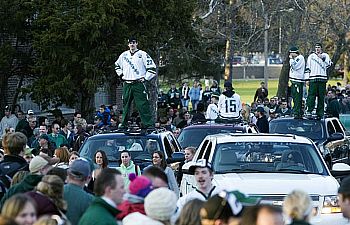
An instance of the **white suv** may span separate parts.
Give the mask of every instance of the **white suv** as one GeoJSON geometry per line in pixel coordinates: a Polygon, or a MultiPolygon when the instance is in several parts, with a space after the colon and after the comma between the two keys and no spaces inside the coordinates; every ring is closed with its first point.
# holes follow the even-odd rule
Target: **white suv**
{"type": "MultiPolygon", "coordinates": [[[[313,224],[346,224],[347,221],[343,218],[337,200],[337,192],[339,185],[338,181],[331,175],[321,155],[314,144],[310,139],[294,135],[270,134],[219,134],[207,136],[203,141],[199,147],[194,157],[193,162],[199,159],[206,159],[212,164],[214,172],[213,184],[223,189],[232,190],[236,189],[254,197],[260,197],[263,203],[271,204],[281,206],[286,195],[295,189],[306,191],[311,197],[313,201],[314,211],[314,216],[311,222],[313,224]]],[[[184,175],[181,184],[181,192],[183,195],[193,190],[196,184],[193,175],[188,174],[188,170],[192,163],[190,161],[183,166],[184,175]]],[[[347,166],[347,165],[334,164],[334,167],[347,166]]]]}

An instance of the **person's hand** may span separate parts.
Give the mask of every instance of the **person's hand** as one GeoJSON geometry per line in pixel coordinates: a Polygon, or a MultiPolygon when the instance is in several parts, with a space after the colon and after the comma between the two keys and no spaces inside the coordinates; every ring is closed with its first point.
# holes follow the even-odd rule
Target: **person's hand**
{"type": "Polygon", "coordinates": [[[146,81],[145,80],[145,78],[143,77],[139,80],[142,82],[146,81]]]}

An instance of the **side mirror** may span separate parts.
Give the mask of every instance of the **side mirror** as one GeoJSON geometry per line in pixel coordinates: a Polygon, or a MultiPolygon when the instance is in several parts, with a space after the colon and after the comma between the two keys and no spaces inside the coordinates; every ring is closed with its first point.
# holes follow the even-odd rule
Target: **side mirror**
{"type": "Polygon", "coordinates": [[[327,139],[327,142],[333,141],[340,140],[344,138],[344,135],[341,133],[337,133],[339,132],[335,133],[334,133],[330,135],[327,139]]]}
{"type": "Polygon", "coordinates": [[[347,176],[349,176],[350,174],[350,166],[348,164],[342,163],[335,163],[332,168],[331,173],[334,177],[341,180],[347,176]]]}
{"type": "Polygon", "coordinates": [[[181,162],[185,160],[185,157],[183,152],[174,152],[171,156],[171,158],[168,158],[167,161],[168,164],[176,162],[181,162]]]}
{"type": "Polygon", "coordinates": [[[182,166],[182,172],[185,174],[189,174],[189,170],[190,166],[194,164],[196,162],[191,161],[186,163],[182,166]]]}

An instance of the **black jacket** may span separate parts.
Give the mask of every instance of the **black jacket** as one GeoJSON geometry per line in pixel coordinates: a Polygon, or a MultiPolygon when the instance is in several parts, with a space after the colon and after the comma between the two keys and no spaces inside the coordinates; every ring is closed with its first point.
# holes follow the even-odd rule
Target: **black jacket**
{"type": "Polygon", "coordinates": [[[256,124],[258,128],[260,133],[269,133],[269,125],[266,115],[261,116],[263,117],[257,119],[257,124],[256,124]]]}

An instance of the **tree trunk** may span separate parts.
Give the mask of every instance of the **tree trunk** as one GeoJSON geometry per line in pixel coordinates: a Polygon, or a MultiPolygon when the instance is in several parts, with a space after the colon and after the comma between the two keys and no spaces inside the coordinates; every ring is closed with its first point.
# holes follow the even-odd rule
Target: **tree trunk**
{"type": "Polygon", "coordinates": [[[336,43],[336,46],[332,59],[333,64],[331,66],[328,70],[329,75],[335,73],[335,66],[338,61],[339,60],[341,55],[347,49],[344,47],[345,43],[345,39],[346,33],[342,33],[337,36],[339,37],[336,43]]]}
{"type": "Polygon", "coordinates": [[[17,85],[17,88],[16,88],[14,97],[12,103],[12,108],[13,110],[17,102],[18,97],[20,92],[20,88],[22,87],[24,78],[24,74],[21,74],[20,77],[20,79],[17,85]]]}
{"type": "Polygon", "coordinates": [[[87,121],[93,121],[94,115],[94,110],[93,103],[94,95],[90,95],[85,93],[82,93],[81,96],[81,109],[80,109],[82,114],[87,121]]]}
{"type": "Polygon", "coordinates": [[[7,100],[8,80],[8,76],[4,74],[0,74],[0,109],[3,109],[1,110],[0,111],[0,118],[2,118],[4,116],[3,111],[5,110],[3,110],[7,104],[7,100]]]}
{"type": "Polygon", "coordinates": [[[290,67],[289,62],[289,58],[287,55],[286,57],[283,64],[279,79],[277,95],[279,97],[287,97],[288,84],[289,80],[289,73],[290,67]]]}

